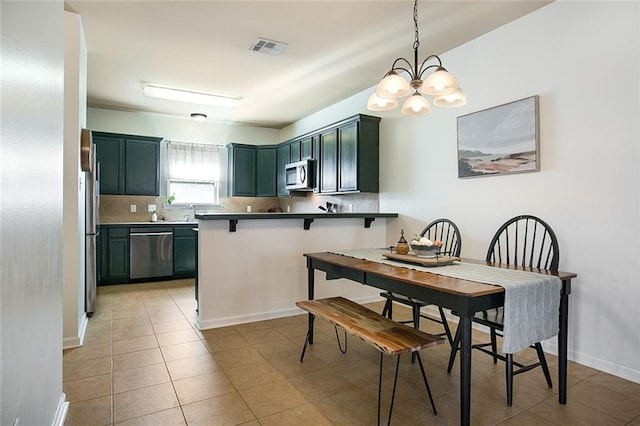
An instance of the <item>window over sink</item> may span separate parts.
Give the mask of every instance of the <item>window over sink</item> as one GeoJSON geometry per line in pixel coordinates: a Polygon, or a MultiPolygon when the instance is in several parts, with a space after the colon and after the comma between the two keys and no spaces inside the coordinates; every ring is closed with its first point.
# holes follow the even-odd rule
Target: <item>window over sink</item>
{"type": "Polygon", "coordinates": [[[166,141],[167,171],[167,189],[168,199],[172,199],[172,204],[189,205],[217,205],[220,201],[220,172],[221,166],[220,151],[223,147],[219,145],[190,143],[171,141],[166,141]]]}

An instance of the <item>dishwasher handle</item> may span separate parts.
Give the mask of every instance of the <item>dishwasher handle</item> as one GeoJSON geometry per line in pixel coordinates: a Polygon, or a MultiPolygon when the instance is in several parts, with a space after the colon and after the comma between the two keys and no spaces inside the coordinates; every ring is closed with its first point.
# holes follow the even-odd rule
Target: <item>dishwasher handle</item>
{"type": "Polygon", "coordinates": [[[158,236],[169,235],[173,235],[173,232],[148,232],[146,233],[130,233],[131,236],[158,236]]]}

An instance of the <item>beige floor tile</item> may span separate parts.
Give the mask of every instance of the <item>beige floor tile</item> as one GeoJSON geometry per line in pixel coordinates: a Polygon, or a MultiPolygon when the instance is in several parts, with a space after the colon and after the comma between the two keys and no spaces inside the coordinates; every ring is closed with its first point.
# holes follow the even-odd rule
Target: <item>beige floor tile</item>
{"type": "Polygon", "coordinates": [[[628,423],[628,425],[626,426],[640,426],[640,416],[639,416],[632,421],[633,422],[628,423]]]}
{"type": "Polygon", "coordinates": [[[167,346],[194,341],[200,341],[199,336],[191,329],[175,331],[164,333],[160,333],[156,334],[156,337],[160,346],[167,346]]]}
{"type": "Polygon", "coordinates": [[[86,335],[90,335],[97,332],[101,331],[110,330],[112,326],[111,323],[111,318],[103,320],[95,317],[90,318],[87,325],[86,335]]]}
{"type": "Polygon", "coordinates": [[[178,401],[171,383],[165,383],[116,394],[113,396],[114,402],[114,422],[118,422],[173,408],[178,406],[178,401]]]}
{"type": "Polygon", "coordinates": [[[63,390],[67,396],[67,400],[72,403],[98,398],[112,394],[112,374],[105,374],[101,375],[65,382],[63,384],[63,390]]]}
{"type": "Polygon", "coordinates": [[[529,410],[527,410],[510,418],[504,422],[499,424],[502,426],[553,426],[557,424],[544,419],[534,414],[529,410]]]}
{"type": "Polygon", "coordinates": [[[303,405],[307,403],[303,396],[287,380],[267,384],[238,391],[256,417],[260,418],[303,405]]]}
{"type": "Polygon", "coordinates": [[[110,329],[106,330],[98,331],[90,334],[86,334],[83,341],[83,346],[88,345],[102,344],[106,343],[110,343],[112,339],[112,333],[110,329]]]}
{"type": "Polygon", "coordinates": [[[152,324],[171,321],[175,321],[185,319],[185,316],[178,310],[175,311],[162,313],[149,314],[149,319],[152,324]]]}
{"type": "Polygon", "coordinates": [[[110,394],[102,397],[74,403],[70,404],[66,420],[65,421],[65,426],[85,426],[89,425],[98,426],[112,425],[112,398],[110,394]]]}
{"type": "Polygon", "coordinates": [[[113,375],[113,393],[115,394],[144,387],[169,382],[170,378],[165,364],[161,363],[142,367],[115,372],[113,375]]]}
{"type": "Polygon", "coordinates": [[[127,339],[137,337],[152,335],[154,334],[154,330],[150,324],[147,324],[139,326],[134,326],[122,328],[118,328],[113,330],[113,336],[112,338],[114,341],[127,339]]]}
{"type": "Polygon", "coordinates": [[[567,397],[568,401],[576,401],[595,409],[624,422],[629,422],[640,415],[640,395],[628,395],[599,385],[587,380],[585,380],[569,388],[567,397]]]}
{"type": "Polygon", "coordinates": [[[145,315],[146,315],[146,310],[144,304],[141,302],[137,302],[136,304],[127,306],[127,307],[122,309],[118,309],[114,308],[112,311],[112,319],[117,320],[145,315]]]}
{"type": "Polygon", "coordinates": [[[231,334],[215,336],[207,335],[204,337],[204,341],[211,353],[215,353],[237,349],[243,349],[248,348],[251,346],[243,336],[237,333],[231,334]]]}
{"type": "Polygon", "coordinates": [[[73,380],[111,373],[112,371],[112,357],[100,357],[102,358],[97,358],[73,362],[68,362],[63,364],[63,381],[65,382],[73,380]]]}
{"type": "Polygon", "coordinates": [[[289,382],[293,384],[304,397],[307,401],[316,402],[333,395],[357,389],[352,383],[342,378],[341,374],[331,369],[325,369],[317,372],[301,375],[297,375],[289,378],[289,382]]]}
{"type": "Polygon", "coordinates": [[[233,326],[235,330],[242,334],[264,329],[271,328],[269,324],[263,321],[258,321],[256,322],[246,323],[233,326]]]}
{"type": "Polygon", "coordinates": [[[234,387],[222,371],[216,371],[216,372],[195,376],[179,380],[173,381],[174,387],[181,405],[188,404],[213,397],[235,392],[234,387]]]}
{"type": "Polygon", "coordinates": [[[153,324],[153,328],[154,332],[158,334],[176,331],[187,330],[193,330],[193,328],[189,321],[185,319],[179,319],[181,320],[170,321],[159,323],[153,324]]]}
{"type": "Polygon", "coordinates": [[[377,418],[377,400],[370,397],[357,389],[333,395],[314,404],[318,410],[334,424],[345,425],[371,425],[376,424],[377,418]]]}
{"type": "Polygon", "coordinates": [[[115,341],[113,343],[113,351],[114,355],[154,348],[159,346],[155,335],[151,335],[149,336],[143,336],[131,338],[115,341]]]}
{"type": "Polygon", "coordinates": [[[174,360],[192,357],[209,353],[206,347],[201,341],[196,341],[161,347],[161,351],[166,362],[174,361],[174,360]]]}
{"type": "Polygon", "coordinates": [[[597,409],[584,404],[569,397],[566,405],[559,404],[556,398],[549,399],[527,411],[549,422],[559,425],[605,425],[609,426],[624,425],[625,422],[610,416],[602,412],[597,409]]]}
{"type": "Polygon", "coordinates": [[[157,412],[143,416],[115,423],[117,426],[187,426],[183,415],[181,409],[176,407],[171,409],[157,412]]]}
{"type": "Polygon", "coordinates": [[[233,326],[229,326],[225,327],[215,328],[211,329],[199,330],[199,332],[203,338],[210,338],[214,339],[222,336],[235,335],[240,335],[233,326]]]}
{"type": "Polygon", "coordinates": [[[262,426],[296,426],[300,425],[311,426],[330,426],[332,424],[320,411],[310,404],[300,406],[290,409],[268,416],[260,418],[258,423],[262,426]]]}
{"type": "Polygon", "coordinates": [[[256,344],[252,345],[256,351],[258,351],[261,355],[267,359],[277,358],[288,355],[299,355],[301,352],[301,347],[298,343],[291,340],[278,340],[278,341],[256,344]]]}
{"type": "Polygon", "coordinates": [[[166,363],[171,379],[174,381],[203,374],[211,373],[220,370],[220,367],[213,357],[209,354],[205,354],[194,357],[180,359],[172,361],[166,363]]]}
{"type": "Polygon", "coordinates": [[[233,368],[229,368],[225,370],[225,373],[237,390],[242,390],[278,381],[286,380],[284,376],[270,364],[266,360],[233,368]]]}
{"type": "Polygon", "coordinates": [[[271,328],[266,328],[264,329],[256,330],[244,333],[242,333],[243,337],[252,345],[276,341],[287,341],[285,336],[281,334],[278,330],[271,328]]]}
{"type": "Polygon", "coordinates": [[[249,346],[242,349],[237,349],[219,352],[215,352],[214,356],[216,360],[222,368],[222,369],[233,368],[258,362],[265,360],[256,350],[249,346]]]}
{"type": "Polygon", "coordinates": [[[113,368],[114,372],[156,364],[163,363],[164,361],[162,354],[159,348],[150,349],[126,353],[113,356],[113,368]]]}
{"type": "Polygon", "coordinates": [[[107,356],[111,356],[112,352],[111,346],[111,342],[102,342],[104,343],[86,344],[82,347],[64,350],[63,355],[64,362],[74,362],[78,361],[104,357],[107,356]]]}
{"type": "Polygon", "coordinates": [[[112,328],[113,330],[130,327],[135,327],[139,326],[150,325],[149,317],[146,314],[132,317],[117,319],[112,321],[112,328]]]}
{"type": "Polygon", "coordinates": [[[208,399],[191,404],[183,405],[182,409],[189,426],[228,426],[244,424],[256,419],[249,408],[240,396],[236,392],[208,399]]]}

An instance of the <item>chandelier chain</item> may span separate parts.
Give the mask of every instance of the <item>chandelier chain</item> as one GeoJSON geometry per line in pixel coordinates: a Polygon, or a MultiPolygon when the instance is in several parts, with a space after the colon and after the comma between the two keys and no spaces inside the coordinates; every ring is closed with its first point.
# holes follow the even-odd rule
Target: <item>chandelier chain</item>
{"type": "Polygon", "coordinates": [[[418,4],[417,0],[415,0],[414,4],[414,8],[413,15],[414,22],[415,40],[414,39],[413,49],[417,49],[419,47],[420,41],[419,43],[418,22],[418,4]]]}

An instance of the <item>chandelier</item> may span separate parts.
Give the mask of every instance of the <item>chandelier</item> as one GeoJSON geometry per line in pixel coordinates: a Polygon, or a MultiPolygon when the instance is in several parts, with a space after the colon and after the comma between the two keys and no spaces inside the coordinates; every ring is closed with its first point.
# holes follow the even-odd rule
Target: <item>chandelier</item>
{"type": "Polygon", "coordinates": [[[414,52],[414,66],[405,58],[398,58],[394,61],[391,69],[376,87],[376,91],[368,99],[367,108],[372,111],[386,111],[394,109],[399,105],[398,99],[409,96],[402,104],[401,112],[406,115],[413,116],[421,116],[429,114],[432,110],[431,104],[425,95],[433,96],[433,104],[439,107],[457,107],[465,105],[467,101],[466,96],[459,86],[456,78],[443,67],[440,58],[436,55],[429,55],[418,67],[418,49],[420,44],[418,30],[418,9],[417,0],[415,0],[413,14],[415,37],[413,46],[414,52]],[[408,81],[399,74],[404,73],[408,74],[410,81],[408,81]]]}

